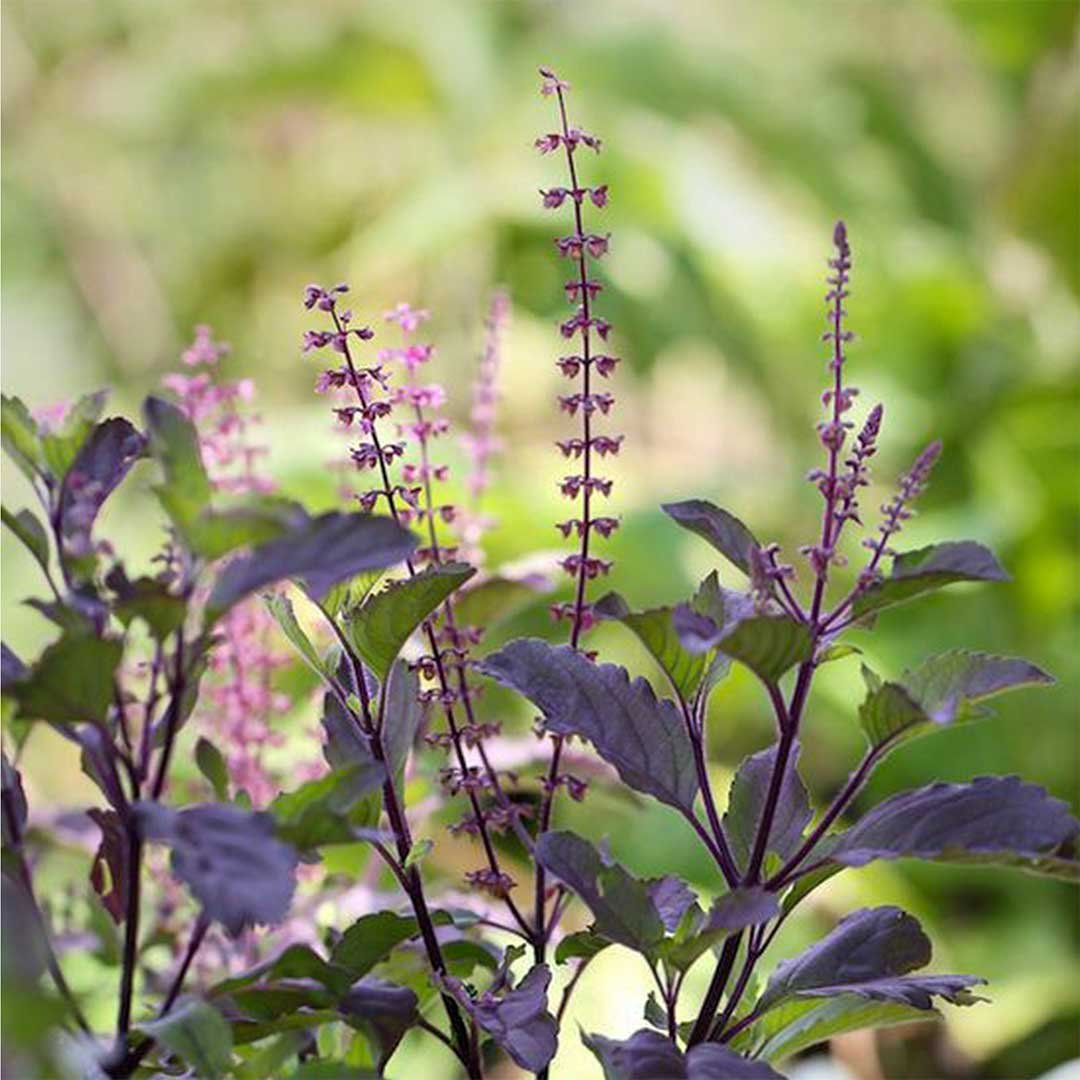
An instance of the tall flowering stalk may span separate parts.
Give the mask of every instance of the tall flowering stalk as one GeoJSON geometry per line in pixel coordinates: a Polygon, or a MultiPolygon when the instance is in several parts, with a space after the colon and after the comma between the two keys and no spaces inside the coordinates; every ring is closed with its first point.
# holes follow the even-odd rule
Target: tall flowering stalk
{"type": "MultiPolygon", "coordinates": [[[[558,252],[572,263],[573,272],[563,288],[574,313],[559,326],[562,338],[580,343],[580,351],[561,356],[556,363],[563,376],[576,384],[574,391],[558,397],[560,409],[580,422],[579,434],[556,443],[565,459],[580,465],[580,471],[565,476],[558,486],[564,497],[579,504],[579,515],[556,524],[564,538],[577,537],[578,549],[560,563],[574,583],[573,601],[551,605],[552,617],[570,622],[570,646],[577,651],[583,633],[593,625],[595,616],[587,594],[589,582],[609,572],[613,562],[593,554],[593,537],[607,538],[619,526],[616,518],[596,513],[595,500],[610,497],[613,481],[594,472],[598,459],[618,453],[624,436],[597,433],[594,426],[598,414],[606,417],[615,402],[611,392],[597,389],[597,377],[607,380],[620,360],[598,349],[607,340],[612,324],[595,313],[594,302],[604,286],[591,275],[591,263],[607,254],[610,234],[587,232],[584,213],[587,203],[601,210],[608,202],[608,185],[584,186],[579,178],[577,154],[584,147],[600,153],[600,139],[569,123],[565,100],[569,85],[548,68],[541,68],[541,93],[557,101],[559,130],[541,135],[534,144],[543,155],[563,149],[569,184],[541,190],[543,207],[554,210],[570,202],[573,232],[554,240],[558,252]]],[[[540,834],[550,828],[555,794],[561,785],[580,795],[581,788],[574,778],[559,773],[564,737],[555,734],[549,767],[545,778],[539,820],[540,834]]],[[[542,962],[551,927],[547,915],[546,874],[540,865],[536,875],[536,960],[542,962]]]]}
{"type": "MultiPolygon", "coordinates": [[[[265,751],[282,743],[283,735],[273,729],[272,718],[290,707],[288,696],[272,690],[272,673],[286,659],[272,648],[276,629],[274,621],[258,598],[232,607],[219,624],[220,640],[209,655],[210,680],[207,693],[213,708],[203,711],[203,722],[208,732],[220,738],[234,788],[246,791],[255,806],[263,806],[273,798],[280,786],[265,765],[265,751]]],[[[250,379],[228,381],[215,376],[221,360],[231,352],[228,344],[215,341],[210,326],[199,325],[192,344],[182,353],[182,361],[194,374],[172,373],[162,383],[176,394],[181,409],[196,427],[202,459],[214,490],[237,496],[270,493],[276,485],[260,466],[268,450],[254,435],[261,419],[243,408],[254,399],[254,385],[250,379]]]]}
{"type": "MultiPolygon", "coordinates": [[[[304,347],[315,350],[330,345],[343,356],[344,366],[324,371],[316,384],[319,391],[351,385],[358,404],[334,409],[343,424],[356,425],[363,439],[350,452],[357,469],[376,473],[377,485],[357,496],[364,510],[384,506],[399,524],[419,523],[427,540],[405,564],[408,575],[414,578],[423,564],[439,566],[456,557],[457,549],[440,541],[438,523],[454,523],[457,514],[453,503],[436,503],[436,486],[448,479],[448,467],[433,460],[431,441],[448,433],[448,420],[434,413],[446,398],[440,385],[420,382],[419,372],[435,353],[433,344],[417,342],[413,336],[429,315],[402,303],[385,317],[399,326],[403,336],[402,346],[381,349],[375,367],[356,368],[349,339],[370,340],[374,333],[368,328],[350,330],[351,313],[337,311],[337,298],[345,287],[325,291],[312,286],[306,297],[306,305],[330,312],[334,332],[308,331],[304,347]],[[390,420],[398,408],[397,441],[385,442],[380,433],[379,421],[390,420]],[[406,373],[403,385],[393,386],[391,364],[400,364],[406,373]],[[405,460],[409,440],[417,447],[417,460],[405,460]],[[400,464],[400,481],[394,480],[394,471],[400,464]]],[[[467,874],[467,880],[503,902],[524,934],[530,928],[509,894],[516,883],[502,869],[490,833],[493,826],[514,828],[520,837],[528,838],[484,748],[482,739],[496,729],[478,722],[472,703],[477,691],[467,680],[468,648],[478,640],[479,629],[457,627],[451,600],[443,605],[441,627],[429,619],[422,629],[429,652],[419,663],[420,671],[434,684],[422,693],[426,705],[441,705],[446,722],[445,742],[453,749],[456,765],[443,776],[450,793],[466,792],[472,810],[463,827],[482,839],[487,866],[467,874]],[[484,810],[479,794],[487,788],[496,797],[498,808],[484,810]],[[481,759],[481,767],[470,763],[467,748],[474,747],[481,759]],[[465,724],[460,723],[458,707],[465,713],[465,724]]]]}
{"type": "Polygon", "coordinates": [[[501,288],[493,295],[485,324],[484,344],[473,388],[469,430],[461,436],[460,442],[469,460],[470,466],[465,483],[468,494],[468,504],[459,511],[458,533],[462,541],[461,556],[477,567],[483,562],[483,550],[479,543],[493,522],[481,510],[482,499],[491,482],[491,459],[501,449],[502,443],[494,431],[498,398],[498,380],[502,359],[503,342],[510,316],[510,298],[501,288]]]}

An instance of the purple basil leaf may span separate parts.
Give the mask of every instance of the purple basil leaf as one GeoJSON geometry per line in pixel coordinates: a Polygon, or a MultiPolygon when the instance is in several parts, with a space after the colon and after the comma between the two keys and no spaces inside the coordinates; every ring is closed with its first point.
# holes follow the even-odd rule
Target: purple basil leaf
{"type": "Polygon", "coordinates": [[[666,876],[646,882],[647,890],[665,928],[670,933],[674,933],[687,910],[696,903],[697,897],[684,881],[673,875],[666,876]]]}
{"type": "Polygon", "coordinates": [[[280,923],[286,916],[293,896],[298,858],[294,849],[276,838],[274,819],[270,814],[249,812],[227,804],[202,804],[178,812],[151,801],[134,805],[140,829],[145,839],[164,841],[171,847],[171,871],[188,885],[208,916],[220,922],[232,936],[251,925],[280,923]]]}
{"type": "Polygon", "coordinates": [[[688,1080],[783,1080],[782,1076],[764,1062],[748,1059],[726,1046],[707,1041],[691,1048],[686,1055],[688,1080]]]}
{"type": "Polygon", "coordinates": [[[798,956],[780,964],[773,973],[755,1009],[762,1012],[794,996],[829,996],[851,993],[874,1000],[897,1003],[928,1010],[935,994],[957,1004],[970,1004],[975,1000],[966,988],[984,981],[972,976],[914,976],[909,974],[925,966],[931,959],[931,942],[913,917],[892,905],[856,911],[841,921],[831,933],[798,956]]]}
{"type": "Polygon", "coordinates": [[[1080,825],[1064,802],[1050,797],[1043,788],[1023,782],[1017,777],[981,777],[968,784],[939,783],[894,796],[872,809],[851,828],[832,839],[831,860],[849,866],[861,866],[874,860],[912,857],[953,862],[997,863],[1039,870],[1040,859],[1075,838],[1080,831],[1080,825]]]}
{"type": "Polygon", "coordinates": [[[478,1025],[522,1068],[534,1073],[542,1071],[554,1057],[558,1044],[558,1028],[554,1019],[547,1010],[547,990],[551,977],[546,965],[537,965],[531,969],[516,987],[499,996],[484,994],[472,1001],[469,1011],[478,1025]]]}
{"type": "Polygon", "coordinates": [[[982,700],[1018,687],[1054,682],[1052,677],[1026,660],[959,650],[955,650],[930,658],[895,682],[882,683],[864,668],[870,692],[860,707],[860,721],[873,747],[890,749],[908,739],[951,724],[981,717],[988,712],[977,704],[982,700]]]}
{"type": "MultiPolygon", "coordinates": [[[[774,745],[747,758],[740,764],[731,785],[728,806],[723,818],[723,824],[737,865],[744,870],[747,866],[753,849],[758,826],[764,809],[777,751],[774,745]]],[[[790,754],[766,849],[786,859],[798,850],[804,830],[813,816],[806,790],[797,772],[798,749],[796,745],[790,754]]]]}
{"type": "Polygon", "coordinates": [[[650,685],[642,678],[631,680],[623,668],[608,664],[594,664],[568,646],[554,646],[537,639],[518,639],[481,662],[479,670],[525,696],[543,712],[547,729],[563,735],[576,734],[588,739],[602,758],[614,766],[626,785],[690,814],[699,788],[692,748],[678,711],[670,701],[657,699],[650,685]]]}
{"type": "Polygon", "coordinates": [[[11,846],[24,832],[28,814],[28,805],[20,774],[17,768],[11,764],[5,751],[0,758],[0,774],[2,786],[3,807],[2,824],[2,840],[5,847],[11,846]]]}
{"type": "Polygon", "coordinates": [[[760,546],[749,528],[735,516],[705,500],[696,499],[664,504],[661,509],[681,526],[703,538],[745,574],[749,577],[751,552],[760,546]]]}
{"type": "Polygon", "coordinates": [[[416,1022],[418,998],[412,990],[378,978],[369,976],[356,982],[338,1004],[338,1010],[350,1026],[364,1033],[368,1040],[376,1050],[376,1069],[380,1075],[408,1029],[416,1022]]]}
{"type": "Polygon", "coordinates": [[[680,971],[686,972],[704,953],[733,933],[761,924],[778,915],[780,911],[777,896],[761,887],[735,888],[717,899],[707,915],[697,909],[691,918],[679,926],[673,937],[666,940],[660,950],[665,962],[680,971]]]}
{"type": "Polygon", "coordinates": [[[0,647],[0,684],[5,692],[12,689],[15,683],[24,678],[30,670],[27,666],[10,647],[3,643],[0,647]]]}
{"type": "Polygon", "coordinates": [[[61,484],[58,499],[58,508],[64,557],[78,559],[94,554],[91,533],[96,518],[105,501],[126,476],[134,462],[146,453],[146,439],[124,418],[112,418],[97,425],[77,453],[61,484]]]}
{"type": "Polygon", "coordinates": [[[416,544],[416,538],[389,518],[356,513],[350,514],[331,512],[312,519],[276,538],[232,559],[218,576],[207,605],[209,621],[217,619],[231,606],[256,590],[288,578],[302,578],[309,593],[317,600],[332,586],[365,570],[389,567],[408,558],[416,544]]]}
{"type": "Polygon", "coordinates": [[[925,592],[938,589],[955,582],[968,581],[1006,581],[1010,578],[989,549],[973,541],[942,543],[899,554],[895,558],[890,576],[862,591],[853,602],[852,615],[860,617],[908,600],[925,592]]]}
{"type": "Polygon", "coordinates": [[[665,926],[647,886],[627,873],[619,864],[606,864],[593,846],[581,837],[569,832],[549,831],[537,839],[536,858],[548,871],[568,885],[589,907],[595,918],[594,933],[640,952],[650,954],[663,937],[665,926]]]}
{"type": "Polygon", "coordinates": [[[605,1080],[687,1080],[689,1074],[683,1054],[669,1039],[654,1030],[642,1028],[625,1040],[611,1039],[601,1035],[581,1033],[582,1041],[596,1057],[602,1066],[605,1080]]]}

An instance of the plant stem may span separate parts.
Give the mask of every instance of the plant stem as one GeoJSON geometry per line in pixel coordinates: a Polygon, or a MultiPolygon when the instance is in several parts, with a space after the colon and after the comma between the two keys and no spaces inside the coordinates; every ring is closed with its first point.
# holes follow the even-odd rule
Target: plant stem
{"type": "Polygon", "coordinates": [[[742,937],[742,931],[726,938],[719,960],[686,1046],[692,1047],[704,1040],[707,1036],[735,962],[742,937]]]}

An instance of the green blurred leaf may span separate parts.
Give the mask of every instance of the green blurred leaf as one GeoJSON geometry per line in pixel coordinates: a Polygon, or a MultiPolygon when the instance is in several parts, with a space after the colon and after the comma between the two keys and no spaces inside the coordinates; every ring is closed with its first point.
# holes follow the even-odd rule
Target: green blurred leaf
{"type": "Polygon", "coordinates": [[[137,1028],[189,1064],[200,1078],[211,1080],[224,1076],[229,1070],[232,1056],[232,1036],[227,1022],[213,1006],[197,998],[187,998],[180,1001],[162,1018],[137,1024],[137,1028]]]}
{"type": "Polygon", "coordinates": [[[20,715],[28,719],[43,720],[65,725],[81,722],[104,724],[114,693],[113,679],[123,655],[122,642],[89,634],[65,633],[58,641],[47,647],[38,660],[21,680],[14,684],[13,694],[18,702],[20,715]]]}

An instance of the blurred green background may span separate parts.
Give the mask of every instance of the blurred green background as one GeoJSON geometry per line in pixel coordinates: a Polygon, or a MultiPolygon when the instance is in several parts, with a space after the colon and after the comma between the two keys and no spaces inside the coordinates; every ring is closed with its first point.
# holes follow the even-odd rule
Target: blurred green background
{"type": "MultiPolygon", "coordinates": [[[[991,721],[916,743],[888,760],[862,801],[933,780],[1017,771],[1076,803],[1078,754],[1078,407],[1080,336],[1078,4],[1064,0],[665,2],[658,0],[451,2],[8,0],[3,7],[3,385],[35,406],[110,384],[116,411],[128,411],[172,369],[196,322],[209,322],[234,348],[226,373],[256,378],[274,474],[285,491],[318,506],[335,502],[327,459],[342,452],[311,386],[317,365],[299,355],[304,284],[350,280],[357,313],[371,321],[399,298],[429,307],[454,417],[464,418],[490,288],[506,283],[515,305],[503,372],[500,426],[507,443],[488,508],[502,523],[487,545],[492,564],[555,546],[562,462],[550,443],[569,428],[552,405],[564,269],[549,242],[566,221],[539,208],[538,188],[564,182],[559,161],[539,158],[530,141],[553,124],[552,104],[538,96],[537,64],[550,63],[572,83],[573,118],[605,139],[605,153],[585,164],[587,182],[611,184],[612,206],[593,222],[614,235],[599,310],[615,323],[618,404],[611,427],[627,433],[612,506],[623,518],[611,583],[638,606],[682,598],[712,565],[708,550],[663,518],[661,500],[712,497],[793,553],[815,528],[818,496],[802,477],[816,461],[817,396],[825,378],[821,294],[832,221],[846,218],[855,253],[850,379],[887,408],[877,478],[886,486],[930,438],[942,437],[946,453],[904,545],[967,536],[993,545],[1015,578],[1003,587],[953,590],[883,616],[875,635],[859,635],[869,662],[887,674],[952,645],[1025,655],[1059,676],[1056,688],[1007,698],[991,721]]],[[[1033,1078],[1077,1053],[1080,995],[1076,895],[1063,886],[1023,876],[901,864],[846,874],[775,948],[782,956],[852,903],[901,902],[936,936],[938,968],[986,975],[994,1005],[951,1012],[946,1035],[885,1038],[857,1076],[927,1077],[947,1059],[961,1076],[1033,1078]]],[[[687,835],[666,813],[598,793],[564,816],[641,873],[678,869],[704,890],[712,884],[687,835]]],[[[802,768],[820,799],[834,791],[860,752],[857,662],[847,661],[820,676],[802,768]]],[[[572,1019],[616,1036],[636,1029],[646,977],[628,955],[604,955],[584,980],[572,1019]]],[[[718,785],[744,753],[768,742],[771,722],[757,688],[738,674],[718,697],[711,728],[718,785]]],[[[46,640],[46,625],[20,602],[38,589],[31,562],[4,537],[3,637],[23,653],[46,640]]],[[[81,805],[86,795],[44,744],[28,751],[28,787],[36,805],[81,805]]],[[[157,542],[156,521],[126,505],[108,515],[103,529],[144,554],[157,542]]],[[[628,638],[605,628],[594,638],[607,657],[650,671],[628,638]]],[[[570,1025],[555,1075],[596,1076],[570,1025]]],[[[4,464],[5,504],[22,505],[26,492],[4,464]]],[[[541,602],[515,628],[548,633],[541,602]]]]}

